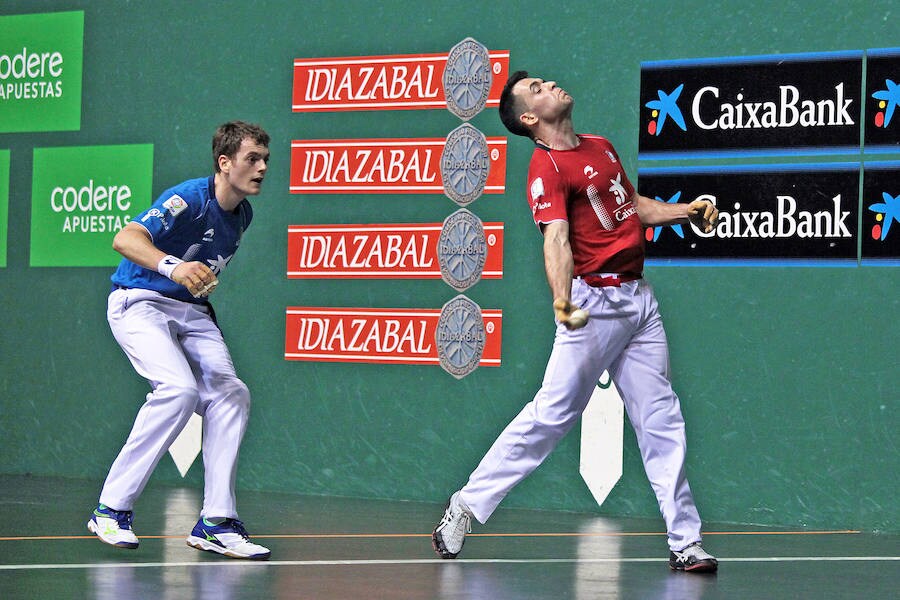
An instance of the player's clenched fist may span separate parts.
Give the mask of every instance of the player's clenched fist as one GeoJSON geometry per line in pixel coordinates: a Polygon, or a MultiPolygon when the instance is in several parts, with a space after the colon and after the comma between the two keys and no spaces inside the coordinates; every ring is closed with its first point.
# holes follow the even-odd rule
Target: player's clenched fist
{"type": "Polygon", "coordinates": [[[174,268],[171,275],[171,279],[187,288],[190,293],[197,298],[208,296],[215,288],[219,284],[216,276],[209,267],[200,262],[193,261],[180,263],[174,268]]]}
{"type": "Polygon", "coordinates": [[[711,232],[718,218],[719,212],[715,205],[706,200],[694,200],[688,206],[688,217],[691,223],[699,228],[706,233],[711,232]]]}
{"type": "Polygon", "coordinates": [[[589,317],[588,311],[573,304],[569,301],[562,298],[556,298],[553,303],[556,319],[566,326],[570,330],[580,329],[586,325],[589,317]]]}

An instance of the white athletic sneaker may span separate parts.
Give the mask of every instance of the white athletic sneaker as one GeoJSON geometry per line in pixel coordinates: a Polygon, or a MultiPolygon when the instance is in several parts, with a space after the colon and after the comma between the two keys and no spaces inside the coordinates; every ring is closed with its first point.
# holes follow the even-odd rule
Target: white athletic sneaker
{"type": "Polygon", "coordinates": [[[696,542],[680,551],[670,551],[669,565],[671,569],[679,571],[702,572],[715,572],[717,569],[717,559],[703,550],[700,542],[696,542]]]}
{"type": "Polygon", "coordinates": [[[441,520],[432,532],[432,542],[435,550],[443,559],[452,559],[457,557],[463,546],[466,534],[471,532],[471,521],[473,514],[457,492],[450,497],[447,507],[441,520]]]}
{"type": "Polygon", "coordinates": [[[140,542],[131,529],[133,515],[132,511],[117,511],[101,504],[93,512],[91,519],[87,523],[88,530],[97,535],[100,540],[115,547],[129,549],[136,549],[140,542]]]}
{"type": "Polygon", "coordinates": [[[194,527],[191,534],[186,541],[188,545],[200,550],[215,552],[229,557],[256,560],[267,560],[270,556],[270,550],[260,545],[252,543],[241,521],[234,519],[227,519],[219,524],[213,524],[202,517],[194,527]]]}

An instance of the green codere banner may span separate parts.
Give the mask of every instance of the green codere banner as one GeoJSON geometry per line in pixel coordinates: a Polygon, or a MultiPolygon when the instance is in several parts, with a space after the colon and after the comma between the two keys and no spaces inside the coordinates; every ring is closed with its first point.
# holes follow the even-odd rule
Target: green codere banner
{"type": "Polygon", "coordinates": [[[83,53],[84,12],[77,11],[43,14],[21,15],[0,17],[0,132],[66,131],[80,129],[83,53]]]}
{"type": "Polygon", "coordinates": [[[116,266],[121,257],[111,249],[112,238],[131,218],[152,204],[153,145],[149,144],[132,145],[49,148],[34,149],[32,197],[30,266],[116,266]]]}
{"type": "Polygon", "coordinates": [[[0,267],[7,267],[8,214],[10,151],[8,150],[0,150],[0,267]]]}

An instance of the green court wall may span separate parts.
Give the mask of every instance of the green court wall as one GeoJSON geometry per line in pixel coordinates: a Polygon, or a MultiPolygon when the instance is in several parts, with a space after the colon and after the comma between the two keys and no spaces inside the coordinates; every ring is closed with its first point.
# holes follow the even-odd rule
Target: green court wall
{"type": "MultiPolygon", "coordinates": [[[[440,222],[458,207],[439,195],[296,195],[288,192],[290,142],[296,139],[445,137],[460,121],[445,110],[314,113],[291,112],[292,60],[301,58],[446,52],[461,39],[472,36],[490,49],[510,51],[510,67],[557,80],[576,98],[575,120],[579,131],[602,133],[615,144],[631,178],[636,181],[640,61],[883,48],[899,45],[896,3],[879,1],[753,2],[546,1],[346,2],[285,1],[149,2],[5,0],[0,15],[79,10],[84,12],[84,54],[81,125],[78,131],[0,134],[0,150],[10,151],[7,263],[0,271],[0,472],[91,478],[100,485],[149,387],[135,374],[105,325],[105,304],[112,267],[29,267],[32,168],[34,148],[130,144],[153,145],[153,197],[174,183],[211,172],[209,141],[216,124],[237,118],[260,123],[272,134],[270,172],[261,195],[254,199],[255,220],[214,298],[238,371],[253,392],[252,416],[241,453],[238,488],[439,502],[463,483],[497,434],[538,389],[552,341],[553,324],[538,235],[523,197],[530,143],[507,135],[493,109],[485,109],[470,122],[488,136],[509,137],[505,195],[484,195],[468,207],[484,221],[505,223],[503,278],[481,281],[465,293],[483,308],[503,310],[502,363],[456,380],[437,367],[299,362],[283,360],[286,306],[439,308],[457,293],[440,280],[293,280],[286,277],[286,230],[295,224],[440,222]]],[[[898,531],[898,431],[900,268],[652,267],[645,273],[656,288],[670,341],[672,369],[688,427],[688,475],[704,521],[786,527],[898,531]]],[[[578,427],[537,471],[510,494],[503,506],[655,517],[659,514],[630,430],[626,424],[624,476],[599,510],[578,474],[578,427]]],[[[151,485],[175,485],[181,478],[167,457],[154,474],[151,485]]],[[[192,486],[202,481],[199,459],[186,478],[192,486]]]]}

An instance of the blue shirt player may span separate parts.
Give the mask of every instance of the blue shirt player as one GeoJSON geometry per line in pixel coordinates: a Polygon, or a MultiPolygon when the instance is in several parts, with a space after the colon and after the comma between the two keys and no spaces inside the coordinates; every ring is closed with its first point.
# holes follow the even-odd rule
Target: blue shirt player
{"type": "Polygon", "coordinates": [[[107,316],[113,335],[139,374],[149,381],[152,389],[137,416],[129,437],[110,469],[88,527],[102,541],[121,548],[137,549],[139,542],[132,529],[132,508],[157,464],[195,412],[203,417],[204,501],[197,524],[187,538],[188,546],[234,558],[265,560],[271,555],[268,548],[252,543],[237,514],[234,488],[239,447],[249,418],[250,395],[247,387],[237,376],[208,299],[218,284],[218,277],[234,255],[253,216],[247,196],[259,195],[267,170],[270,136],[257,125],[236,121],[220,125],[213,137],[214,176],[188,180],[165,191],[156,202],[116,234],[112,247],[124,257],[113,276],[107,316]]]}
{"type": "Polygon", "coordinates": [[[208,267],[212,275],[201,272],[201,281],[213,283],[210,290],[192,289],[162,274],[159,268],[146,268],[124,257],[111,279],[115,287],[152,289],[165,296],[193,303],[208,304],[208,295],[214,286],[218,276],[232,258],[239,245],[242,236],[252,220],[251,204],[244,198],[233,211],[223,210],[215,195],[215,177],[187,180],[164,192],[151,208],[138,215],[134,220],[148,232],[154,245],[168,256],[161,271],[187,261],[196,261],[208,267]]]}

